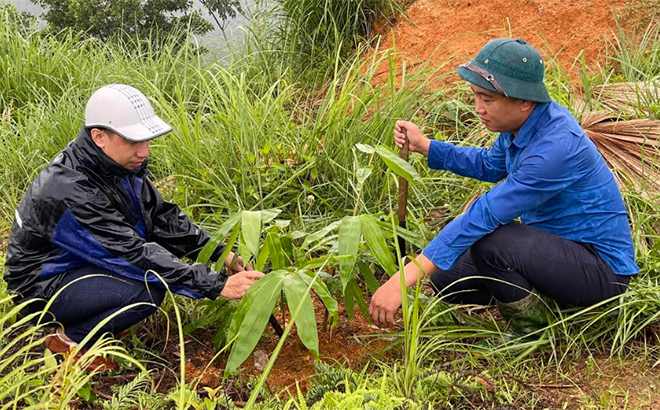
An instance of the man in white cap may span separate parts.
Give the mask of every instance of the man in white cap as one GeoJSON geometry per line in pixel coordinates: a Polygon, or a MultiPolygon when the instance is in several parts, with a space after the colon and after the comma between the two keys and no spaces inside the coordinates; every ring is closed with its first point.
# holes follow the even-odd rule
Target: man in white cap
{"type": "MultiPolygon", "coordinates": [[[[18,300],[31,300],[28,311],[39,311],[57,294],[48,310],[62,326],[46,338],[46,346],[55,353],[64,353],[83,341],[97,325],[110,316],[115,315],[89,338],[88,346],[106,332],[118,334],[154,313],[165,297],[165,288],[155,271],[174,293],[193,298],[240,298],[264,274],[254,270],[231,252],[225,263],[232,275],[212,271],[202,263],[187,264],[179,258],[186,256],[193,259],[211,237],[206,231],[194,223],[174,204],[165,201],[146,176],[150,141],[171,131],[171,127],[155,114],[150,102],[140,91],[127,85],[111,84],[98,89],[88,100],[85,113],[85,126],[78,136],[36,177],[16,211],[8,247],[5,279],[11,292],[18,294],[18,300]],[[121,309],[133,304],[140,304],[118,315],[121,309]]],[[[118,368],[115,362],[98,356],[88,368],[106,371],[118,368]]],[[[216,260],[223,254],[224,246],[218,246],[211,259],[216,260]]]]}

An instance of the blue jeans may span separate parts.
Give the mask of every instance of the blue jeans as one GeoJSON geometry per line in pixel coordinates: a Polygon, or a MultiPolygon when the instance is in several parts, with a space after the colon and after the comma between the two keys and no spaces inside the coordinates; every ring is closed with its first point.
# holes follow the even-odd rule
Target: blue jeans
{"type": "Polygon", "coordinates": [[[133,307],[115,316],[106,323],[95,333],[87,344],[92,345],[102,334],[109,332],[115,335],[131,327],[154,313],[163,302],[166,292],[163,286],[151,284],[147,287],[145,282],[128,279],[99,269],[86,267],[66,274],[62,281],[53,294],[63,289],[55,299],[48,310],[63,327],[65,334],[75,342],[80,343],[101,321],[127,306],[142,302],[150,303],[133,307]],[[98,276],[84,277],[91,275],[104,275],[98,276]]]}

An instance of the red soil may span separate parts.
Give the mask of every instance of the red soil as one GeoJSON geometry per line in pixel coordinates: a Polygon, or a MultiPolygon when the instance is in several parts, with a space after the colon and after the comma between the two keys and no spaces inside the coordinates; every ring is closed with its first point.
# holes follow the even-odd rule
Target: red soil
{"type": "Polygon", "coordinates": [[[537,48],[548,61],[555,59],[575,79],[580,73],[580,59],[583,55],[588,66],[604,63],[601,54],[618,31],[615,15],[627,26],[631,25],[635,10],[639,10],[639,2],[614,0],[417,0],[406,10],[410,20],[401,17],[394,26],[379,30],[382,37],[380,49],[397,48],[400,66],[403,60],[408,65],[429,61],[433,67],[438,67],[452,59],[448,65],[442,68],[440,72],[453,72],[457,66],[473,57],[486,42],[497,37],[521,37],[537,48]]]}
{"type": "MultiPolygon", "coordinates": [[[[319,359],[327,363],[337,363],[358,370],[372,357],[381,354],[387,342],[381,337],[364,338],[363,336],[380,334],[384,331],[368,323],[360,313],[356,312],[352,321],[347,318],[344,308],[340,306],[338,325],[332,330],[328,324],[326,331],[322,331],[324,309],[321,302],[313,297],[317,319],[317,328],[319,332],[319,359]]],[[[267,385],[270,390],[276,392],[288,389],[290,393],[296,394],[297,385],[304,393],[310,388],[310,379],[314,372],[314,357],[302,343],[296,334],[294,325],[293,331],[289,334],[267,379],[267,385]]],[[[186,378],[188,382],[199,377],[200,385],[214,387],[221,384],[226,360],[226,354],[218,359],[205,371],[203,370],[213,357],[214,351],[196,348],[185,355],[191,358],[186,364],[186,378]]],[[[269,325],[255,351],[261,350],[270,357],[279,341],[269,325]]],[[[262,373],[254,352],[240,368],[241,377],[258,376],[262,373]]],[[[282,322],[282,314],[275,315],[282,326],[288,324],[289,316],[287,311],[286,322],[282,322]]],[[[262,369],[265,362],[260,363],[262,369]]]]}

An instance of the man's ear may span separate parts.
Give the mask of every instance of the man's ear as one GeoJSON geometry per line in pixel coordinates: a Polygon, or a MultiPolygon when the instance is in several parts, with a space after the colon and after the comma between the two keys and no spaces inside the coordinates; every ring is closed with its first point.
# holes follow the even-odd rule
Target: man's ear
{"type": "Polygon", "coordinates": [[[106,144],[107,136],[103,131],[97,128],[94,128],[90,130],[90,134],[94,142],[99,148],[104,149],[106,144]]]}
{"type": "Polygon", "coordinates": [[[536,102],[529,101],[525,100],[521,100],[521,104],[520,109],[521,107],[521,112],[528,113],[529,113],[534,110],[535,106],[536,106],[536,102]]]}

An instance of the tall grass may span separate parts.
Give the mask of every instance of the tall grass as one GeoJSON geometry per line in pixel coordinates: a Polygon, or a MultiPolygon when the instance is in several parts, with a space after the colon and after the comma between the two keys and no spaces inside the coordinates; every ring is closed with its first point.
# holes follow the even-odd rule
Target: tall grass
{"type": "MultiPolygon", "coordinates": [[[[146,46],[127,50],[70,34],[53,38],[17,30],[10,24],[0,24],[0,151],[2,175],[0,179],[0,216],[5,229],[13,218],[13,211],[36,173],[77,134],[82,125],[85,101],[97,87],[114,82],[131,84],[150,97],[158,114],[175,128],[171,134],[153,142],[151,174],[166,198],[176,201],[195,218],[212,228],[238,210],[282,208],[281,218],[291,220],[290,229],[306,232],[356,212],[391,215],[396,191],[380,161],[373,162],[374,172],[361,188],[355,171],[367,165],[368,157],[353,148],[358,143],[391,145],[394,120],[411,118],[430,131],[443,130],[441,137],[459,143],[481,145],[494,137],[471,123],[470,98],[463,88],[428,91],[428,80],[439,75],[422,67],[413,74],[396,70],[396,50],[373,52],[369,59],[350,33],[365,34],[364,17],[375,3],[393,8],[393,1],[326,2],[324,9],[314,9],[311,2],[278,1],[282,19],[292,19],[276,29],[255,25],[247,34],[245,49],[223,62],[213,60],[194,47],[166,46],[155,53],[146,46]],[[387,80],[375,82],[376,69],[385,60],[389,68],[387,80]]],[[[599,350],[622,356],[632,351],[657,356],[658,333],[660,249],[659,241],[660,201],[627,189],[623,196],[629,209],[642,272],[624,296],[589,309],[571,310],[554,309],[556,317],[539,341],[519,341],[500,346],[480,341],[499,338],[499,326],[492,319],[465,313],[436,301],[427,307],[419,290],[404,308],[403,360],[394,367],[383,366],[384,386],[408,400],[430,392],[429,370],[442,365],[433,361],[440,355],[451,351],[455,359],[447,367],[463,363],[476,367],[486,362],[496,368],[516,365],[542,351],[541,358],[562,364],[579,351],[599,350]]],[[[409,227],[429,240],[434,233],[423,217],[441,209],[441,223],[457,214],[481,184],[441,173],[430,173],[422,157],[413,155],[412,162],[423,178],[424,185],[411,187],[409,227]]],[[[641,44],[620,35],[614,59],[621,65],[598,79],[609,83],[618,79],[649,81],[658,75],[654,61],[660,50],[657,26],[648,28],[641,44]]],[[[549,72],[553,97],[569,105],[575,98],[563,72],[549,72]]],[[[182,382],[173,396],[179,409],[190,405],[190,386],[182,382]]],[[[657,99],[646,98],[642,105],[660,104],[657,99]]]]}
{"type": "MultiPolygon", "coordinates": [[[[23,192],[36,173],[77,134],[83,122],[84,103],[94,89],[108,83],[119,82],[131,84],[151,98],[158,113],[174,127],[174,132],[154,142],[151,170],[166,192],[196,216],[217,222],[235,210],[279,207],[289,216],[340,216],[355,206],[355,171],[364,158],[354,152],[355,143],[391,144],[391,128],[396,119],[413,117],[424,100],[422,91],[427,78],[418,74],[402,87],[394,87],[397,74],[392,66],[391,81],[373,86],[373,77],[380,62],[391,57],[387,52],[363,61],[357,53],[344,65],[335,64],[332,78],[321,92],[313,93],[291,75],[282,75],[280,79],[266,86],[243,71],[241,61],[228,66],[206,62],[206,57],[193,47],[165,49],[156,54],[145,51],[129,51],[72,36],[60,41],[34,34],[23,36],[5,25],[0,30],[0,49],[10,57],[2,60],[4,76],[0,82],[2,117],[0,156],[4,157],[2,187],[3,197],[1,215],[8,222],[23,192]]],[[[390,206],[383,184],[382,172],[375,172],[361,192],[365,210],[372,212],[387,211],[390,206]]],[[[427,211],[437,202],[447,203],[441,180],[436,177],[430,187],[421,187],[412,197],[412,203],[427,211]]],[[[375,171],[383,171],[384,165],[377,162],[375,171]]]]}

